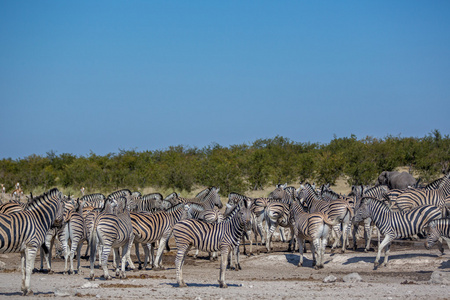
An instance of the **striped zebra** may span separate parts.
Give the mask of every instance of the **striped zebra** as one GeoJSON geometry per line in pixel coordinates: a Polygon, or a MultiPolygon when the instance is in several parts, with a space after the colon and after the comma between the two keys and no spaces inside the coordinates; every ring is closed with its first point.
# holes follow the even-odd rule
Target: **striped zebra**
{"type": "Polygon", "coordinates": [[[134,234],[135,236],[134,240],[136,253],[139,263],[139,269],[141,269],[141,262],[139,254],[139,244],[142,244],[145,252],[144,265],[144,270],[147,265],[147,259],[149,255],[149,250],[147,245],[159,241],[159,245],[156,257],[154,260],[153,246],[150,250],[152,261],[152,269],[164,269],[161,262],[164,248],[171,235],[174,225],[181,220],[187,218],[187,212],[189,208],[189,204],[180,203],[170,208],[166,211],[160,211],[153,214],[138,212],[134,212],[130,213],[130,216],[134,234]]]}
{"type": "MultiPolygon", "coordinates": [[[[258,218],[254,211],[258,207],[253,203],[255,203],[255,199],[233,192],[228,195],[228,201],[224,215],[228,215],[235,207],[237,205],[242,201],[249,201],[252,203],[251,210],[252,214],[251,225],[251,230],[247,231],[243,236],[242,242],[244,255],[253,255],[253,236],[258,247],[257,237],[260,236],[261,241],[260,246],[262,243],[263,238],[263,234],[262,225],[258,226],[258,222],[257,218],[258,218]],[[246,250],[244,237],[248,239],[250,248],[249,252],[248,254],[246,250]]],[[[236,267],[240,268],[239,261],[238,257],[239,253],[236,254],[237,258],[236,267]]],[[[236,250],[239,251],[239,248],[236,250]]],[[[259,255],[259,249],[258,252],[259,255]]]]}
{"type": "Polygon", "coordinates": [[[95,281],[94,268],[95,257],[98,245],[102,247],[102,251],[100,263],[103,269],[104,277],[107,281],[111,279],[107,266],[107,260],[112,248],[115,253],[116,276],[120,278],[126,278],[125,269],[125,264],[133,242],[134,236],[129,210],[127,204],[127,198],[123,197],[118,198],[112,197],[108,197],[108,201],[112,203],[115,208],[116,213],[101,213],[96,216],[93,222],[94,224],[90,236],[90,245],[91,250],[90,257],[90,279],[95,281]],[[121,270],[119,270],[119,260],[120,258],[119,251],[120,246],[122,249],[121,270]]]}
{"type": "Polygon", "coordinates": [[[84,203],[84,206],[91,206],[97,208],[103,208],[106,198],[103,194],[99,193],[93,193],[95,194],[90,194],[82,196],[79,201],[82,203],[84,203]]]}
{"type": "Polygon", "coordinates": [[[22,211],[16,212],[12,214],[0,214],[0,253],[8,253],[21,252],[22,288],[23,295],[31,295],[33,293],[30,287],[30,279],[35,260],[37,249],[40,248],[44,241],[45,235],[52,226],[58,226],[62,223],[64,205],[62,201],[62,193],[55,188],[48,192],[31,200],[22,211]]]}
{"type": "Polygon", "coordinates": [[[300,257],[298,266],[303,266],[304,239],[311,241],[311,250],[313,258],[313,268],[318,269],[323,268],[325,249],[329,233],[333,224],[326,214],[320,212],[314,213],[308,213],[304,211],[302,206],[296,201],[293,202],[291,212],[291,221],[293,224],[294,233],[299,243],[299,249],[300,257]]]}
{"type": "Polygon", "coordinates": [[[450,219],[439,219],[433,221],[429,223],[425,229],[426,234],[426,238],[425,249],[429,249],[437,242],[439,246],[441,253],[444,254],[444,250],[440,241],[441,237],[446,241],[450,250],[450,219]]]}
{"type": "MultiPolygon", "coordinates": [[[[360,222],[353,222],[353,229],[352,233],[353,239],[353,248],[356,252],[357,248],[357,233],[360,225],[363,225],[364,231],[364,235],[365,243],[364,252],[368,252],[370,249],[370,245],[374,224],[370,218],[367,218],[360,222]]],[[[385,185],[378,185],[370,188],[359,189],[362,191],[358,194],[357,190],[353,194],[355,199],[354,203],[363,197],[370,197],[375,198],[381,201],[385,200],[390,189],[385,185]]],[[[380,234],[378,230],[378,244],[380,244],[380,234]]]]}
{"type": "Polygon", "coordinates": [[[443,215],[445,217],[449,214],[446,201],[446,197],[450,196],[450,181],[449,174],[442,180],[437,189],[424,190],[410,189],[407,190],[403,193],[398,196],[395,202],[398,207],[401,211],[406,211],[410,210],[414,207],[425,205],[433,205],[438,207],[442,209],[443,215]]]}
{"type": "Polygon", "coordinates": [[[384,238],[378,248],[378,252],[374,264],[374,270],[379,266],[379,260],[381,255],[381,251],[386,248],[385,252],[384,265],[387,265],[389,256],[390,244],[394,239],[401,238],[407,238],[412,236],[421,232],[428,223],[443,216],[440,209],[434,206],[423,206],[415,208],[407,212],[392,212],[385,203],[373,198],[366,197],[361,199],[361,203],[357,207],[355,214],[355,222],[359,222],[366,218],[370,217],[380,231],[384,238]]]}
{"type": "Polygon", "coordinates": [[[336,238],[332,246],[332,250],[336,248],[339,242],[341,235],[342,237],[342,246],[341,251],[345,252],[348,241],[348,227],[350,226],[350,222],[353,216],[353,209],[347,199],[339,199],[331,201],[327,201],[320,197],[320,195],[314,190],[312,186],[307,183],[298,190],[298,197],[302,205],[306,206],[309,213],[320,212],[327,214],[329,218],[334,222],[333,230],[335,233],[336,238]],[[341,224],[342,226],[342,232],[341,229],[341,224]]]}
{"type": "Polygon", "coordinates": [[[210,252],[217,251],[221,251],[221,264],[219,276],[219,286],[226,289],[225,277],[225,273],[228,255],[238,244],[245,230],[249,227],[251,219],[251,203],[243,201],[242,205],[237,205],[235,209],[225,218],[223,222],[211,224],[203,221],[190,219],[181,221],[176,224],[173,229],[176,244],[178,251],[175,259],[178,287],[186,287],[182,274],[182,268],[187,253],[192,246],[197,246],[200,250],[210,252]]]}
{"type": "Polygon", "coordinates": [[[77,258],[77,273],[80,273],[80,254],[82,245],[85,240],[87,241],[87,235],[86,230],[85,221],[82,215],[82,210],[83,204],[77,208],[70,210],[65,218],[65,223],[61,229],[58,233],[58,238],[61,243],[65,261],[65,266],[63,274],[74,274],[73,260],[76,252],[77,258]],[[68,271],[68,261],[70,261],[70,268],[68,271]],[[70,241],[70,247],[68,246],[70,241]]]}

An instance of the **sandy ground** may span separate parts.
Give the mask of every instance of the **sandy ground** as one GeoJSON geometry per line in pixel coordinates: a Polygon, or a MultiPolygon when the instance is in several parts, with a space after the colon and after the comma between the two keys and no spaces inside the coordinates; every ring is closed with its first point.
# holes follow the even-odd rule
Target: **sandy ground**
{"type": "MultiPolygon", "coordinates": [[[[63,275],[64,261],[60,259],[53,259],[53,274],[33,273],[31,280],[31,285],[34,292],[34,298],[63,297],[67,299],[94,298],[106,299],[115,298],[191,299],[287,299],[305,297],[316,299],[393,299],[397,298],[424,299],[450,299],[450,251],[446,248],[446,254],[441,256],[437,249],[426,250],[423,245],[423,241],[401,241],[394,243],[391,248],[390,265],[373,270],[373,264],[376,252],[364,253],[361,248],[357,251],[347,250],[345,254],[333,253],[327,248],[324,269],[316,270],[312,269],[311,252],[305,253],[305,267],[296,267],[299,257],[298,253],[287,252],[287,243],[277,242],[273,253],[266,253],[265,249],[261,247],[261,253],[250,256],[241,255],[242,270],[238,271],[227,270],[226,275],[227,289],[220,289],[217,280],[219,273],[219,261],[210,262],[206,253],[201,253],[199,258],[188,257],[183,270],[187,288],[178,288],[176,282],[176,274],[174,266],[175,248],[164,256],[164,263],[167,269],[162,271],[146,270],[128,271],[126,280],[116,279],[106,281],[99,277],[103,273],[98,267],[95,271],[97,278],[94,282],[88,280],[89,266],[87,260],[82,260],[82,274],[63,275]],[[363,281],[357,282],[344,282],[345,276],[357,272],[363,281]],[[337,278],[336,282],[324,283],[324,279],[331,274],[337,278]],[[429,279],[439,274],[442,278],[435,283],[429,279]]],[[[20,254],[0,254],[0,261],[5,262],[5,269],[0,272],[0,299],[23,299],[20,292],[21,278],[19,267],[20,254]]],[[[39,256],[35,265],[39,267],[39,256]]],[[[132,258],[136,261],[134,254],[132,258]]]]}

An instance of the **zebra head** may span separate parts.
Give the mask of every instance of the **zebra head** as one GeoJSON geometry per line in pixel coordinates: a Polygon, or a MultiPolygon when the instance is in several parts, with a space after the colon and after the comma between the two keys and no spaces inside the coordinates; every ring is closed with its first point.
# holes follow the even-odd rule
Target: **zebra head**
{"type": "Polygon", "coordinates": [[[425,248],[429,250],[439,239],[440,238],[440,234],[436,228],[436,223],[437,222],[433,221],[429,223],[424,229],[426,236],[425,248]]]}
{"type": "Polygon", "coordinates": [[[223,203],[221,201],[219,193],[220,189],[221,188],[213,187],[212,187],[210,191],[210,192],[207,197],[211,197],[214,204],[216,206],[220,209],[223,207],[223,203]]]}
{"type": "Polygon", "coordinates": [[[238,205],[239,207],[238,217],[240,221],[240,223],[244,225],[244,231],[248,232],[249,231],[251,230],[252,214],[251,209],[253,201],[251,199],[247,198],[246,200],[240,201],[238,205]]]}
{"type": "Polygon", "coordinates": [[[361,222],[361,221],[370,217],[371,213],[369,209],[369,203],[371,200],[371,198],[370,198],[365,197],[360,200],[359,205],[357,202],[355,209],[354,217],[353,222],[358,223],[356,222],[361,222]]]}
{"type": "Polygon", "coordinates": [[[66,210],[65,206],[65,202],[63,198],[63,193],[59,191],[56,189],[52,189],[49,193],[49,197],[50,197],[56,200],[57,205],[56,210],[56,216],[55,220],[53,224],[53,227],[61,227],[64,221],[65,214],[66,210]]]}

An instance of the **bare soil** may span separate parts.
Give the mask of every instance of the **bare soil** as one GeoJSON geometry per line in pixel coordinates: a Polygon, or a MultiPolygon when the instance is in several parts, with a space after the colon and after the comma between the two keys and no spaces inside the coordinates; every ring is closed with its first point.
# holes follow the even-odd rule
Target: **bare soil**
{"type": "MultiPolygon", "coordinates": [[[[450,295],[450,285],[446,282],[437,284],[429,282],[433,272],[438,271],[450,278],[450,251],[446,248],[446,254],[441,256],[437,249],[426,250],[423,245],[423,241],[395,241],[391,248],[389,265],[373,270],[373,263],[376,255],[374,251],[368,252],[348,250],[344,253],[332,253],[330,248],[326,249],[325,268],[320,270],[313,270],[310,250],[305,255],[304,267],[296,267],[299,260],[298,253],[287,252],[287,243],[278,242],[274,243],[275,251],[267,254],[265,247],[258,247],[261,253],[248,256],[241,255],[242,271],[226,270],[227,289],[220,289],[217,280],[219,273],[219,261],[209,261],[207,254],[201,252],[199,258],[194,259],[191,252],[183,268],[184,278],[188,288],[177,288],[174,261],[176,250],[174,244],[171,251],[165,254],[163,259],[166,269],[161,271],[147,270],[128,271],[126,280],[115,278],[109,282],[101,278],[102,270],[95,268],[96,281],[89,281],[89,263],[83,259],[81,274],[63,275],[64,261],[58,258],[53,259],[53,274],[34,273],[30,279],[35,298],[62,297],[69,299],[92,298],[108,299],[114,298],[193,299],[287,299],[305,297],[319,299],[393,299],[397,298],[424,299],[448,299],[450,295]],[[362,282],[344,282],[343,277],[355,271],[362,278],[362,282]],[[329,275],[333,275],[338,279],[330,284],[322,282],[329,275]]],[[[12,299],[21,298],[20,254],[1,254],[0,258],[6,265],[4,270],[0,272],[0,299],[12,299]]],[[[35,265],[39,267],[39,255],[35,265]]],[[[136,257],[132,255],[134,262],[136,257]]]]}

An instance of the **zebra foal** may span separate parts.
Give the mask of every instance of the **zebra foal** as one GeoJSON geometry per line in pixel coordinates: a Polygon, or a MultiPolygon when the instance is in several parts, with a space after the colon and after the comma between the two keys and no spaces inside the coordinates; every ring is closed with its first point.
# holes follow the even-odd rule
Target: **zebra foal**
{"type": "Polygon", "coordinates": [[[178,250],[175,261],[177,276],[177,280],[179,287],[186,287],[182,274],[182,268],[187,253],[193,245],[204,251],[211,252],[220,250],[221,254],[221,264],[219,276],[219,286],[226,289],[225,277],[225,273],[228,255],[239,243],[244,232],[249,226],[251,219],[251,210],[250,212],[251,203],[245,202],[239,205],[225,218],[223,222],[213,224],[194,219],[181,221],[174,225],[173,232],[178,250]]]}
{"type": "Polygon", "coordinates": [[[407,212],[392,212],[387,205],[377,199],[365,197],[361,199],[361,203],[357,208],[355,214],[354,221],[359,222],[366,218],[370,217],[377,227],[381,234],[385,236],[378,248],[378,252],[374,264],[374,269],[377,269],[382,251],[386,246],[384,262],[384,266],[387,265],[389,256],[390,244],[395,238],[408,238],[422,231],[427,224],[431,221],[442,218],[442,212],[438,207],[432,206],[423,206],[415,208],[407,212]]]}

